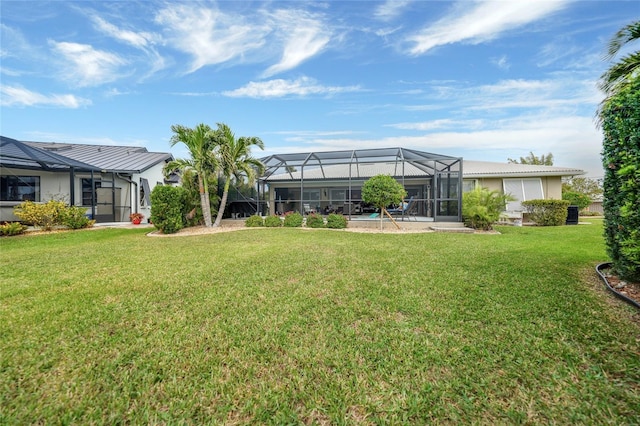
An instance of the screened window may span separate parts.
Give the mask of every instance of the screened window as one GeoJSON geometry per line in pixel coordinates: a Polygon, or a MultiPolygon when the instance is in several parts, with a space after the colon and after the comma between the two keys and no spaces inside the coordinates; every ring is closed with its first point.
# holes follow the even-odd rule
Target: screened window
{"type": "Polygon", "coordinates": [[[542,184],[541,178],[529,178],[527,179],[504,179],[503,184],[504,194],[510,194],[517,200],[507,203],[507,211],[518,211],[522,210],[521,202],[524,201],[538,199],[544,199],[542,184]]]}
{"type": "Polygon", "coordinates": [[[150,197],[151,192],[150,187],[148,180],[144,178],[140,178],[140,202],[141,206],[151,206],[150,197]]]}
{"type": "Polygon", "coordinates": [[[0,201],[40,201],[40,176],[0,176],[0,201]]]}
{"type": "MultiPolygon", "coordinates": [[[[92,191],[91,183],[92,179],[88,178],[81,179],[82,191],[82,206],[91,206],[97,204],[97,198],[96,191],[92,191]],[[93,195],[93,202],[92,199],[92,193],[93,195]]],[[[102,187],[101,186],[101,182],[94,179],[95,189],[102,187]]]]}

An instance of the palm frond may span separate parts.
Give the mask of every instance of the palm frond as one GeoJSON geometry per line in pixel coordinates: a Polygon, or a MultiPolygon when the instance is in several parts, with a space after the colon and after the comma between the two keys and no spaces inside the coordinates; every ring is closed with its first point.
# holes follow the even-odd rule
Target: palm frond
{"type": "Polygon", "coordinates": [[[600,79],[599,88],[607,94],[617,92],[619,88],[624,86],[632,78],[640,72],[640,50],[624,57],[603,73],[600,79]]]}
{"type": "Polygon", "coordinates": [[[635,21],[624,27],[617,32],[609,43],[608,48],[608,52],[607,59],[609,60],[613,58],[625,44],[640,39],[640,21],[635,21]]]}

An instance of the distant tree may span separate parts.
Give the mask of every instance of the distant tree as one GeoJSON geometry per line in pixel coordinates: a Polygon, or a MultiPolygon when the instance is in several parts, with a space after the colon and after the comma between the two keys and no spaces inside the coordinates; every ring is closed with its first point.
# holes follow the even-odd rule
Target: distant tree
{"type": "Polygon", "coordinates": [[[377,175],[364,182],[361,192],[363,201],[376,207],[380,208],[380,227],[382,228],[383,213],[386,211],[386,207],[392,204],[399,204],[406,196],[406,192],[403,186],[392,177],[388,175],[377,175]]]}
{"type": "MultiPolygon", "coordinates": [[[[615,63],[601,76],[599,86],[605,93],[608,97],[616,93],[629,84],[631,78],[640,74],[640,51],[635,51],[623,57],[615,63]]],[[[624,46],[631,42],[640,40],[640,20],[629,24],[618,31],[609,43],[608,50],[606,58],[610,60],[614,58],[624,46]]]]}
{"type": "Polygon", "coordinates": [[[264,149],[264,145],[261,139],[257,137],[236,137],[227,124],[219,123],[214,135],[215,143],[215,154],[217,162],[224,177],[224,185],[222,198],[220,204],[214,225],[214,227],[220,226],[228,196],[231,180],[242,181],[245,179],[250,183],[254,181],[258,174],[263,170],[264,166],[260,161],[251,155],[251,147],[254,146],[264,149]]]}
{"type": "Polygon", "coordinates": [[[183,171],[187,169],[193,170],[197,175],[200,198],[200,200],[205,226],[212,227],[212,220],[208,184],[208,176],[212,174],[216,169],[216,159],[213,154],[214,134],[210,126],[203,124],[199,124],[193,129],[180,125],[174,125],[170,127],[174,134],[170,141],[172,147],[179,143],[183,143],[187,148],[191,157],[190,159],[179,159],[172,161],[165,166],[165,170],[178,171],[183,171]]]}
{"type": "Polygon", "coordinates": [[[579,210],[581,210],[587,207],[591,204],[591,199],[587,194],[571,191],[564,191],[563,189],[562,195],[562,199],[569,201],[570,205],[577,206],[579,210]]]}
{"type": "Polygon", "coordinates": [[[528,156],[524,157],[520,157],[520,160],[516,160],[508,157],[508,163],[523,164],[538,165],[553,166],[553,154],[549,153],[545,156],[544,154],[538,157],[531,151],[528,156]]]}
{"type": "Polygon", "coordinates": [[[586,177],[571,177],[562,182],[562,193],[571,192],[585,195],[592,200],[601,196],[603,192],[601,181],[599,180],[586,177]]]}

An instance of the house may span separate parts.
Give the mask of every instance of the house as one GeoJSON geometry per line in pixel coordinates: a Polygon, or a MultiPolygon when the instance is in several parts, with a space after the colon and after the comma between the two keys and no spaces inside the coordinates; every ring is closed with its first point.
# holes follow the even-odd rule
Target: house
{"type": "Polygon", "coordinates": [[[13,213],[13,207],[25,200],[43,202],[53,198],[62,199],[73,205],[87,207],[87,214],[100,222],[118,222],[129,221],[129,215],[133,212],[141,212],[147,219],[150,215],[150,193],[157,184],[164,184],[163,166],[174,158],[170,153],[149,152],[146,148],[139,147],[42,142],[25,142],[3,137],[0,152],[0,221],[19,220],[13,213]]]}
{"type": "Polygon", "coordinates": [[[474,161],[464,160],[460,158],[401,148],[384,148],[363,150],[300,153],[274,155],[261,159],[267,168],[260,181],[269,214],[297,211],[340,212],[351,215],[365,214],[373,210],[362,201],[361,194],[362,185],[368,178],[380,174],[386,174],[394,177],[405,186],[407,197],[412,197],[417,206],[416,214],[429,220],[438,221],[462,221],[462,193],[478,186],[512,194],[517,200],[507,205],[507,211],[519,211],[523,200],[540,199],[562,199],[562,177],[581,175],[584,171],[572,168],[474,161]]]}

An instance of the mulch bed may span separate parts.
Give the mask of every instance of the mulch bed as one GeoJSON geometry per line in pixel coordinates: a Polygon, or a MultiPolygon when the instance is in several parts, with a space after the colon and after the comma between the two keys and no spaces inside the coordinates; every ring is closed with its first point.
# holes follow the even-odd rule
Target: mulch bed
{"type": "Polygon", "coordinates": [[[613,274],[610,268],[603,266],[600,270],[607,282],[611,290],[625,297],[634,301],[640,307],[640,283],[621,280],[617,275],[613,274]]]}

